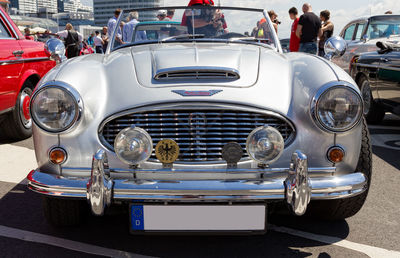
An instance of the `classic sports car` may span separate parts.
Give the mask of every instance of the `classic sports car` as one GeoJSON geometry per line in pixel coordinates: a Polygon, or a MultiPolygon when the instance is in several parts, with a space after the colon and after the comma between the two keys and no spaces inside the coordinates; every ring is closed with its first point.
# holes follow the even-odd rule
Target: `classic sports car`
{"type": "Polygon", "coordinates": [[[43,76],[52,68],[56,65],[54,61],[50,60],[49,55],[46,51],[43,43],[37,42],[30,40],[26,40],[17,27],[5,11],[0,6],[0,103],[0,136],[15,139],[24,139],[30,137],[32,133],[32,123],[29,112],[29,102],[33,91],[36,85],[43,76]]]}
{"type": "Polygon", "coordinates": [[[386,110],[400,116],[400,45],[381,42],[377,42],[377,47],[381,50],[362,54],[353,59],[351,66],[351,75],[358,84],[361,91],[364,102],[364,114],[368,122],[374,124],[380,123],[383,120],[386,110]]]}
{"type": "Polygon", "coordinates": [[[377,51],[376,42],[381,41],[395,43],[400,42],[400,15],[378,15],[374,16],[356,19],[348,23],[341,32],[340,35],[348,44],[347,52],[341,57],[337,57],[333,59],[333,62],[349,73],[350,65],[352,59],[364,52],[377,51]]]}
{"type": "MultiPolygon", "coordinates": [[[[262,232],[266,229],[267,209],[272,212],[277,205],[285,204],[295,215],[303,215],[307,210],[311,215],[329,219],[342,219],[356,214],[361,208],[367,196],[371,178],[371,153],[369,136],[362,114],[363,105],[359,89],[351,77],[341,69],[326,60],[313,55],[298,53],[283,54],[280,43],[266,12],[259,9],[224,7],[195,6],[191,7],[175,7],[174,20],[189,28],[187,34],[120,45],[111,40],[105,55],[89,55],[66,61],[51,71],[41,82],[35,91],[31,103],[31,112],[34,122],[34,142],[39,167],[28,174],[29,189],[44,195],[44,211],[49,222],[56,225],[70,225],[79,223],[89,206],[94,215],[103,215],[110,205],[126,205],[129,210],[132,233],[189,231],[262,232]],[[245,37],[245,32],[251,30],[256,21],[263,23],[263,38],[245,37]],[[221,30],[221,16],[228,28],[221,30]]],[[[343,52],[341,39],[333,38],[327,42],[326,52],[331,55],[343,52]]],[[[156,9],[138,9],[137,12],[148,12],[156,9]]]]}

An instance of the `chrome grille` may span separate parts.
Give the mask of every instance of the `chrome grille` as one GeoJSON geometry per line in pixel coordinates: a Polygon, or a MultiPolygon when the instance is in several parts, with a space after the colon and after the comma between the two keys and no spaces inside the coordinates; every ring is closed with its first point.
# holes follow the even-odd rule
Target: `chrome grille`
{"type": "MultiPolygon", "coordinates": [[[[246,140],[251,131],[260,126],[267,125],[274,127],[279,130],[287,145],[294,135],[292,127],[283,119],[277,116],[261,113],[254,113],[232,110],[164,110],[162,111],[157,111],[134,113],[116,118],[106,123],[100,133],[106,146],[113,150],[114,140],[116,136],[122,129],[134,125],[142,128],[150,134],[153,140],[154,146],[162,139],[173,139],[178,143],[181,152],[177,162],[214,162],[222,160],[221,152],[224,145],[230,142],[237,142],[243,147],[243,158],[248,158],[246,151],[246,140]]],[[[156,161],[154,153],[150,160],[156,161]]]]}

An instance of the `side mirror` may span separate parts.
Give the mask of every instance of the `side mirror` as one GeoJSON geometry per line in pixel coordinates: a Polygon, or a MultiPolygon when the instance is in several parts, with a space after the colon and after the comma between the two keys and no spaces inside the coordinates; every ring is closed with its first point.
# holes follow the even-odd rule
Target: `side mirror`
{"type": "Polygon", "coordinates": [[[45,44],[45,48],[46,52],[50,55],[50,59],[54,61],[56,61],[57,64],[62,62],[66,60],[65,51],[65,47],[62,41],[58,39],[54,38],[50,38],[52,39],[47,40],[45,44]]]}
{"type": "Polygon", "coordinates": [[[335,36],[330,38],[326,41],[324,46],[325,54],[325,58],[329,60],[336,56],[339,57],[343,56],[347,49],[347,43],[344,39],[339,36],[335,36]]]}
{"type": "Polygon", "coordinates": [[[369,39],[367,34],[366,34],[362,37],[362,40],[365,44],[368,40],[369,39]]]}

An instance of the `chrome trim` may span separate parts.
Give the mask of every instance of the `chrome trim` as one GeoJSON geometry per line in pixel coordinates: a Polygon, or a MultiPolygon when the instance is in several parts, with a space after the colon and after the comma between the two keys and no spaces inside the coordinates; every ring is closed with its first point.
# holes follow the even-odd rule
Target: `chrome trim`
{"type": "Polygon", "coordinates": [[[343,81],[334,81],[326,84],[319,88],[311,101],[310,106],[310,115],[317,126],[321,129],[327,132],[332,133],[337,133],[350,131],[352,129],[360,122],[363,115],[363,100],[360,94],[355,90],[353,85],[347,82],[343,81]],[[334,130],[325,126],[320,120],[317,114],[317,109],[318,103],[322,95],[323,95],[329,90],[334,88],[344,88],[348,89],[353,92],[360,99],[361,107],[361,112],[360,112],[358,120],[352,125],[347,128],[340,130],[334,130]]]}
{"type": "MultiPolygon", "coordinates": [[[[238,105],[223,103],[212,102],[208,103],[200,102],[184,102],[180,103],[163,103],[155,105],[144,106],[123,111],[110,116],[104,120],[100,125],[98,131],[98,135],[101,143],[107,150],[113,151],[113,147],[106,141],[103,135],[103,130],[105,125],[109,122],[115,119],[128,115],[136,113],[145,112],[159,111],[172,110],[185,110],[192,109],[201,111],[202,110],[210,110],[214,109],[225,110],[229,110],[242,111],[248,113],[252,113],[252,112],[266,115],[274,117],[277,119],[280,119],[287,123],[292,129],[292,134],[285,142],[285,147],[289,146],[293,142],[296,137],[297,132],[296,128],[292,122],[287,118],[281,114],[271,111],[259,108],[254,107],[250,107],[243,105],[238,105]]],[[[225,162],[223,161],[214,161],[192,162],[187,162],[184,161],[175,163],[180,164],[220,164],[225,162]]],[[[243,162],[251,159],[247,159],[242,159],[243,162]]],[[[158,138],[152,138],[154,142],[158,138]]],[[[150,160],[148,162],[156,162],[150,160]]],[[[247,134],[246,136],[243,138],[247,138],[247,134]]],[[[127,125],[127,127],[131,125],[127,125]]],[[[182,138],[183,140],[186,138],[182,138]]]]}
{"type": "Polygon", "coordinates": [[[44,84],[33,93],[31,100],[30,107],[31,117],[35,124],[42,130],[48,133],[66,133],[73,129],[80,121],[83,115],[84,105],[83,100],[77,90],[68,84],[64,82],[58,81],[51,81],[44,84]],[[35,120],[35,116],[33,114],[32,103],[34,103],[36,96],[47,88],[57,88],[66,91],[75,101],[76,114],[73,121],[65,128],[51,131],[44,128],[35,120]]]}
{"type": "Polygon", "coordinates": [[[2,115],[9,112],[13,111],[15,108],[15,106],[13,106],[11,107],[0,111],[0,115],[2,115]]]}
{"type": "Polygon", "coordinates": [[[36,58],[24,58],[12,60],[0,60],[0,65],[7,65],[21,63],[37,62],[44,61],[49,61],[51,60],[47,57],[40,57],[36,58]]]}
{"type": "Polygon", "coordinates": [[[176,67],[172,68],[161,69],[157,71],[154,76],[154,80],[169,80],[202,79],[222,79],[235,80],[240,79],[239,71],[235,69],[231,68],[221,67],[176,67]],[[201,74],[221,74],[219,75],[209,75],[205,76],[201,74]],[[179,77],[178,74],[186,74],[185,76],[179,77]],[[173,78],[169,78],[170,74],[174,74],[173,78]],[[222,76],[223,73],[226,76],[222,76]],[[192,73],[191,74],[186,73],[192,73]]]}
{"type": "Polygon", "coordinates": [[[354,63],[351,65],[358,67],[374,68],[379,69],[379,66],[378,65],[374,65],[359,63],[354,63]]]}
{"type": "MultiPolygon", "coordinates": [[[[105,150],[99,150],[93,157],[92,173],[90,178],[68,177],[70,178],[45,173],[38,170],[31,171],[27,177],[29,189],[42,194],[57,197],[64,197],[88,199],[94,213],[98,215],[103,214],[105,207],[112,203],[112,200],[129,201],[137,200],[190,201],[221,201],[284,200],[290,201],[289,195],[293,197],[293,193],[299,194],[295,196],[301,198],[300,206],[291,202],[298,212],[307,206],[309,195],[306,191],[311,187],[311,198],[324,200],[349,197],[362,193],[367,187],[367,179],[364,174],[359,172],[345,175],[329,176],[307,179],[307,157],[298,150],[293,155],[292,162],[288,169],[289,173],[264,173],[264,177],[258,179],[244,180],[182,180],[176,181],[154,180],[136,180],[133,173],[127,178],[111,178],[114,176],[108,166],[107,157],[105,150]],[[284,181],[292,183],[291,188],[294,192],[288,192],[288,184],[284,185],[284,181]],[[302,185],[306,187],[303,190],[302,185]]],[[[263,171],[265,169],[257,169],[263,171]]]]}

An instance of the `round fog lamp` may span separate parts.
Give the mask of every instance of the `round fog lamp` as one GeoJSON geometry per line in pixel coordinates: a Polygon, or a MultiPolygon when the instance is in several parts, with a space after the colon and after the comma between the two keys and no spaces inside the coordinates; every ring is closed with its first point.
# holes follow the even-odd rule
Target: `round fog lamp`
{"type": "Polygon", "coordinates": [[[122,130],[116,137],[114,143],[114,149],[117,156],[121,161],[127,164],[132,165],[136,165],[146,161],[150,158],[152,151],[153,147],[153,143],[151,138],[149,134],[143,129],[138,127],[130,127],[122,130]]]}
{"type": "Polygon", "coordinates": [[[278,130],[272,127],[267,126],[257,128],[251,132],[247,139],[246,145],[247,153],[251,158],[259,163],[264,164],[271,164],[279,158],[283,152],[284,148],[284,140],[282,136],[278,130]]]}
{"type": "Polygon", "coordinates": [[[344,151],[341,147],[336,146],[329,149],[327,154],[329,161],[333,162],[334,163],[338,163],[342,162],[345,156],[345,152],[344,151]]]}

